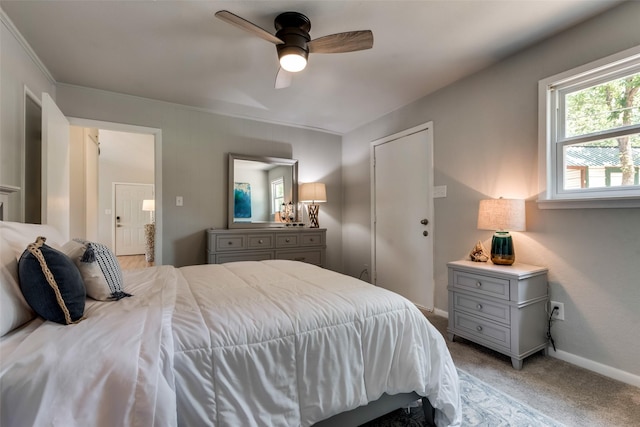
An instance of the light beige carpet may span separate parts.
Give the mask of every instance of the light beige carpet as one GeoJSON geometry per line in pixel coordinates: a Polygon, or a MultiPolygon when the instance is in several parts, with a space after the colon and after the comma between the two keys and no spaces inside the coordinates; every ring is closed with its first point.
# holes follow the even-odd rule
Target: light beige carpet
{"type": "MultiPolygon", "coordinates": [[[[519,371],[512,369],[510,358],[461,338],[456,337],[454,342],[446,341],[456,366],[487,383],[502,392],[526,404],[568,427],[640,427],[640,389],[575,366],[555,358],[536,354],[525,359],[523,369],[519,371]]],[[[446,338],[447,318],[426,313],[427,317],[446,338]]]]}

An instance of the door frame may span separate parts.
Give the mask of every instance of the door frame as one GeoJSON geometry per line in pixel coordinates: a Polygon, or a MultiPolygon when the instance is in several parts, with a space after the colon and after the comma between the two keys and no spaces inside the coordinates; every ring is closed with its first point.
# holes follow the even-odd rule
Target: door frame
{"type": "MultiPolygon", "coordinates": [[[[411,128],[384,137],[371,142],[370,147],[370,178],[371,210],[370,214],[371,244],[371,280],[372,284],[376,285],[376,219],[375,215],[376,201],[375,170],[375,150],[376,146],[395,140],[426,130],[430,130],[431,137],[427,140],[429,155],[431,161],[427,173],[432,186],[431,195],[432,200],[434,177],[434,161],[433,122],[430,121],[411,128]]],[[[432,201],[429,205],[428,219],[430,217],[431,229],[435,231],[434,205],[432,201]]],[[[435,277],[427,278],[431,281],[433,290],[435,293],[435,277]]],[[[432,311],[435,307],[425,307],[418,305],[421,309],[432,311]]],[[[431,240],[431,251],[433,254],[433,248],[435,240],[435,234],[431,240]]],[[[435,276],[434,264],[434,257],[432,257],[431,262],[432,264],[431,269],[435,276]]]]}
{"type": "Polygon", "coordinates": [[[163,238],[162,189],[162,129],[97,120],[74,117],[67,117],[71,126],[76,126],[86,128],[95,128],[114,131],[132,133],[150,134],[154,136],[154,181],[155,209],[154,213],[156,234],[155,239],[155,265],[163,265],[163,238]]]}

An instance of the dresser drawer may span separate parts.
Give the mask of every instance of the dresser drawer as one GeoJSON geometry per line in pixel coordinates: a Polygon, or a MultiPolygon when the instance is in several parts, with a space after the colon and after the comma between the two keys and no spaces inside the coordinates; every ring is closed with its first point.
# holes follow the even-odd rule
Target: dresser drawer
{"type": "Polygon", "coordinates": [[[454,310],[454,327],[463,335],[465,334],[473,336],[475,341],[481,344],[485,343],[489,343],[503,347],[507,350],[510,350],[511,340],[510,328],[505,326],[495,324],[487,320],[460,312],[454,310]]]}
{"type": "Polygon", "coordinates": [[[280,250],[276,251],[276,258],[280,259],[298,261],[304,262],[320,266],[324,265],[322,257],[323,253],[323,249],[300,249],[294,251],[280,250]]]}
{"type": "Polygon", "coordinates": [[[248,246],[247,244],[248,249],[269,249],[273,248],[274,244],[274,236],[270,234],[263,234],[261,235],[249,235],[248,238],[248,246]]]}
{"type": "Polygon", "coordinates": [[[318,246],[323,245],[322,233],[305,233],[301,235],[301,245],[304,246],[318,246]]]}
{"type": "Polygon", "coordinates": [[[231,262],[244,261],[257,261],[268,260],[273,259],[273,252],[269,251],[264,252],[249,252],[233,253],[231,252],[217,255],[217,263],[219,264],[231,262]]]}
{"type": "Polygon", "coordinates": [[[299,246],[299,242],[300,234],[284,234],[276,236],[276,247],[279,248],[291,247],[295,247],[299,246]]]}
{"type": "Polygon", "coordinates": [[[454,303],[454,310],[460,310],[485,318],[499,322],[510,324],[510,306],[506,304],[502,304],[498,302],[484,299],[474,296],[458,293],[453,293],[454,303]]]}
{"type": "Polygon", "coordinates": [[[458,270],[453,270],[453,287],[456,288],[468,290],[472,292],[506,300],[510,299],[509,287],[510,281],[505,279],[466,272],[458,270]]]}
{"type": "Polygon", "coordinates": [[[216,239],[216,250],[217,252],[241,250],[246,248],[247,235],[219,235],[216,239]]]}

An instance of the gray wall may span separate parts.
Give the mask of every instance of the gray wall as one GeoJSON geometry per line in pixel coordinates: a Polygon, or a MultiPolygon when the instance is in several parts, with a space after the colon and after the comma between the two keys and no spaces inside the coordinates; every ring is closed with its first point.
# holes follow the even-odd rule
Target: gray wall
{"type": "MultiPolygon", "coordinates": [[[[0,162],[0,184],[23,187],[22,154],[22,146],[24,139],[24,106],[25,86],[40,98],[41,92],[47,92],[55,98],[55,88],[53,80],[49,74],[38,68],[20,42],[14,35],[12,28],[3,17],[0,27],[0,162]]],[[[9,211],[5,210],[5,219],[15,221],[22,220],[22,215],[20,207],[23,203],[22,198],[22,192],[11,194],[9,211]]],[[[27,165],[28,171],[31,165],[27,165]]]]}
{"type": "Polygon", "coordinates": [[[447,311],[447,261],[465,258],[477,240],[482,240],[488,248],[491,232],[475,229],[479,199],[503,196],[527,199],[527,232],[514,233],[518,262],[549,266],[551,299],[564,302],[566,321],[554,323],[553,333],[562,358],[588,365],[612,370],[620,374],[640,375],[640,341],[632,331],[640,321],[640,209],[598,209],[540,210],[537,206],[537,86],[538,80],[640,44],[640,2],[630,2],[503,61],[496,65],[432,94],[345,135],[343,139],[343,181],[344,185],[343,246],[345,272],[355,276],[370,259],[370,204],[369,149],[371,141],[428,121],[434,122],[435,185],[447,185],[448,198],[435,199],[435,303],[438,310],[447,311]]]}
{"type": "Polygon", "coordinates": [[[327,183],[328,199],[321,213],[321,226],[327,228],[327,266],[340,272],[342,265],[341,240],[341,166],[334,161],[341,156],[341,137],[331,134],[243,119],[227,117],[167,103],[74,86],[60,85],[57,89],[56,102],[66,116],[162,129],[162,263],[179,266],[205,263],[205,230],[210,227],[225,228],[227,224],[227,154],[231,152],[250,155],[294,158],[299,160],[299,182],[320,181],[327,183]],[[184,196],[184,207],[175,206],[175,196],[184,196]]]}

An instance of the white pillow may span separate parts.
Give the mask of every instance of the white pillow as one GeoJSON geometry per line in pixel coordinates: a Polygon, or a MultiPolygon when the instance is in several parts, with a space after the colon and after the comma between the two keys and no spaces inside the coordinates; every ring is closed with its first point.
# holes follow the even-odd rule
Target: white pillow
{"type": "Polygon", "coordinates": [[[55,227],[43,224],[32,224],[4,221],[0,221],[0,233],[8,242],[11,248],[16,254],[17,259],[29,244],[34,242],[40,236],[46,237],[46,243],[50,246],[59,249],[66,240],[55,227]]]}
{"type": "Polygon", "coordinates": [[[78,268],[83,279],[87,294],[91,298],[104,301],[111,300],[118,300],[132,295],[124,292],[124,283],[121,269],[116,257],[105,245],[76,239],[68,242],[63,245],[61,249],[63,253],[70,257],[78,268]]]}

